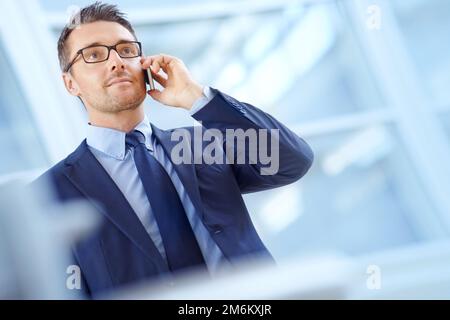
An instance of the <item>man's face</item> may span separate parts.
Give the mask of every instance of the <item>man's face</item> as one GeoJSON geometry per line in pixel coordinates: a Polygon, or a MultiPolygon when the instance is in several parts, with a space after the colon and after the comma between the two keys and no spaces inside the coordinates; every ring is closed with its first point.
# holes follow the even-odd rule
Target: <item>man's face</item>
{"type": "MultiPolygon", "coordinates": [[[[116,113],[121,111],[135,109],[141,105],[146,96],[146,87],[143,72],[140,61],[140,57],[134,58],[121,58],[115,50],[110,50],[109,60],[93,64],[86,64],[80,54],[68,75],[63,75],[66,86],[70,93],[81,98],[88,109],[92,108],[98,111],[106,113],[116,113]]],[[[77,51],[93,44],[112,46],[122,41],[135,41],[133,35],[121,25],[114,22],[99,21],[94,23],[84,24],[78,29],[73,30],[67,42],[70,54],[68,59],[74,59],[77,51]]]]}

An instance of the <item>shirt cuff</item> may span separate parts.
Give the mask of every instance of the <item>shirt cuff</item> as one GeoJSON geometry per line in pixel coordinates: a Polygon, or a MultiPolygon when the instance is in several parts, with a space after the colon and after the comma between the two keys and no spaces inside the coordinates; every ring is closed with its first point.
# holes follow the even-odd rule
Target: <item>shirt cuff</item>
{"type": "Polygon", "coordinates": [[[205,86],[203,89],[203,96],[195,101],[190,111],[189,112],[191,116],[202,109],[205,106],[213,99],[216,93],[213,92],[209,86],[205,86]]]}

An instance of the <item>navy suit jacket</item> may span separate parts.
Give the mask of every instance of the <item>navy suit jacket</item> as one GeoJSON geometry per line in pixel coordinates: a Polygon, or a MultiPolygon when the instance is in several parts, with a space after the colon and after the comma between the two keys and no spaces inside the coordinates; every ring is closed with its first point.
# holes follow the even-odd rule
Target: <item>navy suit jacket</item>
{"type": "MultiPolygon", "coordinates": [[[[260,174],[261,164],[182,164],[174,166],[203,223],[227,259],[231,262],[249,255],[272,258],[255,230],[242,197],[243,193],[255,192],[278,187],[295,182],[305,174],[312,164],[313,154],[306,142],[268,114],[249,104],[243,103],[219,91],[217,95],[204,107],[192,116],[201,122],[204,128],[215,128],[225,133],[225,129],[279,129],[279,170],[277,174],[266,176],[260,174]]],[[[100,226],[96,231],[73,246],[73,254],[76,264],[80,266],[83,278],[83,289],[89,295],[95,295],[121,286],[139,281],[167,275],[168,270],[153,242],[124,196],[88,148],[85,140],[79,147],[65,159],[43,174],[35,183],[39,183],[39,179],[50,180],[54,186],[58,199],[62,201],[85,199],[89,200],[100,214],[101,220],[100,226]]],[[[152,125],[155,137],[169,155],[173,147],[179,142],[171,140],[171,130],[162,130],[152,125]]],[[[184,128],[192,133],[193,127],[184,128]]]]}

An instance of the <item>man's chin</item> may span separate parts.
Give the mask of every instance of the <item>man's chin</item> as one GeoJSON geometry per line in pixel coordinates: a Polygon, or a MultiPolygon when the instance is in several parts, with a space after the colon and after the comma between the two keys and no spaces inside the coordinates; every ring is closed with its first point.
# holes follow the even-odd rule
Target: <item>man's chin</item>
{"type": "Polygon", "coordinates": [[[145,95],[140,95],[142,94],[136,93],[124,94],[122,91],[121,93],[117,95],[113,95],[112,98],[113,104],[118,111],[129,110],[136,109],[141,105],[145,98],[145,95]]]}

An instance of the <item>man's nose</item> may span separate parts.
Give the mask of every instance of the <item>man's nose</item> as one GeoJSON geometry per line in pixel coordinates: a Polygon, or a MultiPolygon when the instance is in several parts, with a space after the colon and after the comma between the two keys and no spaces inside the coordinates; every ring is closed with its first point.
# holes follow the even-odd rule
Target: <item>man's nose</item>
{"type": "Polygon", "coordinates": [[[111,50],[109,60],[111,71],[115,71],[116,69],[123,70],[125,69],[125,66],[123,60],[115,50],[111,50]]]}

